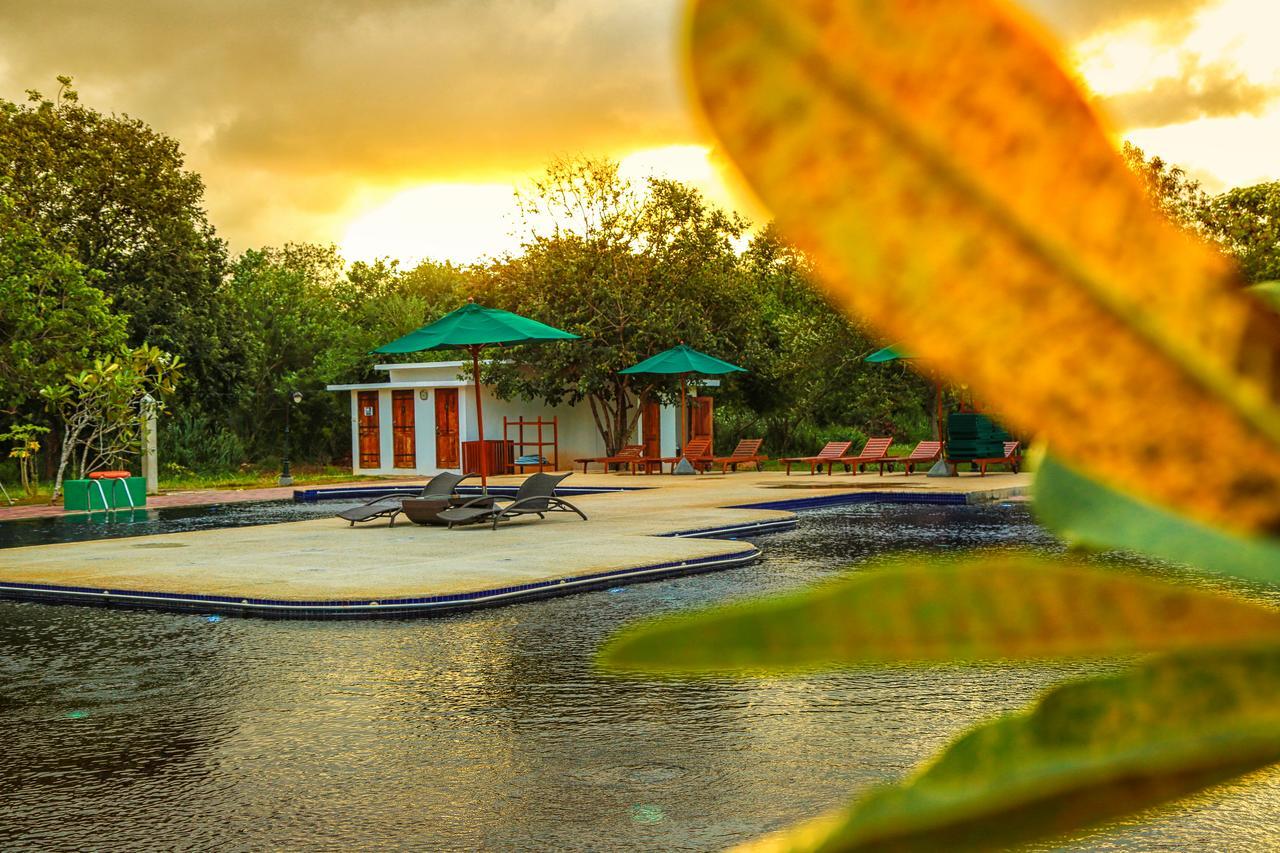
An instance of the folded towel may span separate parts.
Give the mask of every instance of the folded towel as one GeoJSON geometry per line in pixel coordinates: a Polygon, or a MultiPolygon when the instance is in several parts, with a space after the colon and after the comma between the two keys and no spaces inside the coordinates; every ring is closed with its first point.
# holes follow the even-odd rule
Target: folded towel
{"type": "Polygon", "coordinates": [[[515,459],[515,465],[545,465],[551,463],[545,457],[534,454],[528,454],[515,459]]]}

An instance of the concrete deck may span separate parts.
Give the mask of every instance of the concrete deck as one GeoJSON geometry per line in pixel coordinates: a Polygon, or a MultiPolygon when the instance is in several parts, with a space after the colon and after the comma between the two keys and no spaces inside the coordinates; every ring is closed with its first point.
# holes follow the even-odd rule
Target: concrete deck
{"type": "MultiPolygon", "coordinates": [[[[591,517],[588,523],[567,512],[512,522],[494,531],[487,527],[448,529],[378,521],[352,528],[337,518],[310,521],[0,550],[0,597],[300,618],[412,615],[459,610],[742,564],[759,555],[750,543],[697,536],[746,535],[793,525],[795,506],[875,499],[934,502],[971,502],[1025,495],[1030,475],[999,474],[945,478],[863,475],[813,476],[747,473],[696,476],[575,474],[565,486],[635,486],[641,490],[577,496],[571,500],[591,517]]],[[[493,479],[495,484],[519,482],[519,476],[493,479]]]]}

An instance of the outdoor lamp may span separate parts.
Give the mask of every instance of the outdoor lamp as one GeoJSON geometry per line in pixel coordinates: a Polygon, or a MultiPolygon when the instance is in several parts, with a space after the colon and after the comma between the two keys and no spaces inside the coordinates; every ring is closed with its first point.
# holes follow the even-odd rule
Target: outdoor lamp
{"type": "Polygon", "coordinates": [[[290,450],[290,411],[292,406],[301,402],[303,395],[300,391],[294,390],[288,394],[285,410],[284,433],[284,442],[281,474],[277,481],[280,486],[293,486],[293,479],[291,474],[289,454],[290,450]]]}

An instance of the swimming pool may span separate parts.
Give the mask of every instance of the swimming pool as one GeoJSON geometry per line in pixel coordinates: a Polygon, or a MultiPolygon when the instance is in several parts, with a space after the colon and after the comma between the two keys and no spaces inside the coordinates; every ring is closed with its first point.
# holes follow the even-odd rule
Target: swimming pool
{"type": "MultiPolygon", "coordinates": [[[[333,517],[340,511],[381,495],[395,493],[414,494],[417,490],[410,488],[346,487],[298,491],[295,500],[250,501],[183,507],[146,508],[71,514],[0,522],[0,549],[32,545],[131,537],[212,529],[243,527],[333,517]]],[[[628,490],[623,488],[560,488],[562,494],[575,495],[628,490]]],[[[494,486],[489,489],[493,494],[514,495],[516,488],[509,486],[494,486]]],[[[462,487],[459,494],[479,494],[479,487],[462,487]]]]}
{"type": "MultiPolygon", "coordinates": [[[[920,549],[952,549],[992,543],[1058,547],[1021,506],[901,506],[864,504],[803,513],[797,530],[760,539],[765,559],[749,567],[437,619],[405,622],[277,622],[0,602],[0,724],[7,754],[0,766],[0,836],[6,849],[76,848],[165,849],[329,849],[333,848],[683,850],[719,849],[834,806],[869,785],[898,777],[965,726],[1028,701],[1047,684],[1100,666],[964,669],[830,674],[791,680],[631,681],[599,674],[591,663],[600,640],[637,618],[814,582],[902,541],[920,549]]],[[[1078,842],[1071,847],[1265,849],[1280,840],[1280,777],[1270,771],[1215,796],[1198,798],[1155,819],[1078,842]]]]}

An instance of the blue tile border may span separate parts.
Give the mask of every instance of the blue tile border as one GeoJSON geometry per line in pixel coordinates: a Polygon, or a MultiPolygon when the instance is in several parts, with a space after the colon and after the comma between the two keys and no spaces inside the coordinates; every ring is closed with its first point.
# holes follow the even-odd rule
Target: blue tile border
{"type": "Polygon", "coordinates": [[[567,577],[512,586],[448,595],[367,600],[332,600],[300,601],[36,584],[0,583],[0,599],[53,603],[62,603],[286,619],[328,619],[403,618],[440,615],[570,594],[615,586],[620,580],[648,581],[667,577],[713,571],[744,565],[757,559],[761,552],[754,545],[733,553],[567,577]]]}

